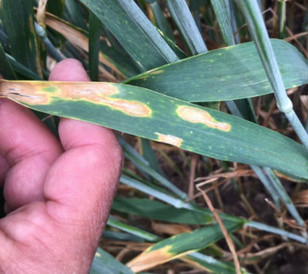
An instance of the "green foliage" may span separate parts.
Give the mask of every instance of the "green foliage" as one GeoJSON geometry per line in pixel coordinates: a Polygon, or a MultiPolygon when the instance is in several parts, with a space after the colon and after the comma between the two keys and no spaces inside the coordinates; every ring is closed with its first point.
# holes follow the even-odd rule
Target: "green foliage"
{"type": "MultiPolygon", "coordinates": [[[[206,177],[205,181],[212,183],[216,180],[226,182],[223,187],[217,187],[211,199],[223,207],[224,202],[219,193],[232,185],[240,198],[235,202],[248,208],[243,214],[247,219],[220,212],[219,216],[227,230],[235,238],[239,248],[256,242],[260,234],[255,234],[254,229],[267,237],[271,234],[288,238],[301,243],[307,243],[307,237],[303,229],[306,216],[300,213],[277,177],[296,182],[297,189],[303,190],[308,179],[308,152],[295,139],[293,130],[283,125],[284,119],[273,107],[271,93],[285,92],[284,88],[293,90],[294,105],[303,118],[307,117],[307,109],[299,103],[301,98],[300,87],[308,83],[307,39],[303,39],[297,48],[286,41],[268,38],[267,30],[281,37],[286,37],[285,0],[277,6],[279,21],[275,30],[275,21],[266,29],[261,16],[257,11],[257,1],[193,1],[153,0],[66,0],[48,1],[47,9],[58,26],[58,30],[47,20],[47,28],[38,35],[35,29],[35,7],[39,1],[1,0],[0,47],[0,74],[8,80],[47,80],[50,69],[50,60],[65,57],[76,57],[87,67],[92,80],[105,83],[77,84],[75,91],[92,88],[92,98],[63,96],[67,83],[30,82],[35,88],[24,90],[21,81],[18,93],[30,95],[40,90],[52,100],[48,104],[25,102],[7,88],[10,82],[1,82],[0,91],[3,95],[41,112],[93,122],[134,136],[165,143],[167,146],[145,140],[135,142],[136,138],[119,137],[126,159],[119,193],[113,204],[113,216],[108,221],[106,237],[125,242],[129,240],[152,245],[138,256],[123,259],[129,268],[109,254],[113,250],[107,245],[101,244],[107,252],[99,248],[94,260],[91,273],[131,273],[144,270],[177,258],[188,265],[215,273],[236,273],[235,264],[223,262],[227,249],[219,242],[224,236],[212,212],[205,208],[204,201],[187,194],[189,176],[191,185],[197,176],[206,177]],[[244,196],[243,185],[253,182],[249,187],[253,195],[258,180],[262,181],[271,195],[276,208],[278,228],[263,223],[244,196]],[[244,177],[239,184],[239,173],[248,167],[230,162],[250,164],[258,179],[244,177]],[[250,232],[236,238],[241,228],[251,228],[250,232]],[[205,156],[196,162],[188,151],[205,156]],[[289,225],[295,220],[301,228],[281,224],[287,218],[289,225]],[[285,214],[279,200],[284,202],[292,217],[285,214]],[[243,17],[247,22],[254,42],[250,42],[249,35],[243,17]],[[218,110],[209,108],[214,101],[218,110]],[[143,148],[141,156],[135,147],[143,148]],[[164,228],[165,223],[176,233],[164,228]],[[267,128],[249,121],[263,123],[267,128]],[[123,82],[110,84],[105,81],[123,82]],[[181,174],[181,178],[176,177],[174,173],[181,174]],[[66,32],[60,32],[65,26],[66,32]],[[248,211],[252,220],[248,220],[248,211]]],[[[263,255],[252,256],[249,247],[244,256],[240,255],[242,266],[250,266],[245,259],[260,261],[263,255]]],[[[274,241],[269,241],[263,246],[271,246],[274,241]]],[[[299,18],[306,20],[301,12],[299,18]]]]}

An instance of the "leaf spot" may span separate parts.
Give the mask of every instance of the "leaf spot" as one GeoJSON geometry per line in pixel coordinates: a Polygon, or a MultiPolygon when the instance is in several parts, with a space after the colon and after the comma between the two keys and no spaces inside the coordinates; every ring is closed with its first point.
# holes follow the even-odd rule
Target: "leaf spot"
{"type": "Polygon", "coordinates": [[[157,132],[154,133],[158,136],[158,141],[172,145],[178,147],[180,147],[183,141],[183,139],[172,135],[159,133],[157,132]]]}
{"type": "Polygon", "coordinates": [[[206,111],[196,107],[188,106],[179,106],[176,112],[180,118],[191,123],[200,123],[205,125],[208,127],[216,129],[227,132],[231,130],[231,125],[228,123],[219,122],[214,119],[210,114],[210,113],[206,111]]]}

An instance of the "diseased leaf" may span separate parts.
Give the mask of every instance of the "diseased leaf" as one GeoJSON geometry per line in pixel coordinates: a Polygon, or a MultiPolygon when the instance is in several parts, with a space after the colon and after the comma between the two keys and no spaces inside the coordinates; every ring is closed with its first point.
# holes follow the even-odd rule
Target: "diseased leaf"
{"type": "Polygon", "coordinates": [[[308,156],[302,145],[278,133],[242,119],[225,113],[202,107],[160,94],[147,89],[123,84],[100,83],[44,82],[37,82],[7,81],[1,80],[0,94],[36,110],[60,116],[73,118],[98,124],[127,133],[173,145],[196,153],[223,160],[271,167],[288,174],[302,178],[308,178],[308,156]]]}
{"type": "MultiPolygon", "coordinates": [[[[215,224],[210,226],[204,227],[200,229],[197,229],[192,232],[180,234],[161,241],[155,244],[146,250],[127,264],[131,269],[135,272],[141,271],[169,261],[189,253],[195,251],[199,250],[217,241],[223,237],[223,235],[218,224],[215,224]]],[[[224,224],[226,229],[229,233],[234,231],[242,227],[244,223],[239,221],[237,222],[226,221],[224,224]]]]}

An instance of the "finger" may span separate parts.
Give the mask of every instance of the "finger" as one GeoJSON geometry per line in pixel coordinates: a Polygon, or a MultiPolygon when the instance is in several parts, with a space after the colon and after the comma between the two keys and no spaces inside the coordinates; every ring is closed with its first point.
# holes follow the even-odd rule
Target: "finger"
{"type": "Polygon", "coordinates": [[[4,157],[11,168],[6,175],[6,179],[4,189],[4,195],[9,209],[14,209],[32,201],[43,199],[43,180],[49,167],[54,160],[58,157],[62,150],[60,144],[56,139],[32,112],[8,100],[4,99],[0,101],[0,154],[4,157]]]}
{"type": "Polygon", "coordinates": [[[93,258],[103,227],[107,220],[110,208],[119,178],[122,162],[122,154],[121,149],[114,135],[110,130],[94,125],[89,124],[82,122],[65,119],[60,123],[59,134],[65,151],[53,166],[46,179],[45,192],[48,213],[61,224],[69,228],[70,233],[77,233],[76,238],[80,239],[80,245],[87,249],[85,253],[89,254],[93,258]]]}
{"type": "Polygon", "coordinates": [[[5,177],[10,167],[6,159],[0,154],[0,186],[3,186],[5,177]]]}
{"type": "MultiPolygon", "coordinates": [[[[90,227],[88,222],[97,224],[91,226],[91,231],[92,239],[95,239],[95,245],[102,227],[102,223],[107,219],[110,207],[119,177],[122,164],[122,151],[112,131],[96,125],[69,119],[62,119],[59,126],[59,133],[62,145],[65,151],[50,172],[47,178],[45,192],[46,197],[50,202],[53,214],[64,219],[67,223],[74,219],[78,222],[86,222],[84,227],[90,227]]],[[[69,59],[64,64],[66,70],[72,67],[72,63],[76,64],[75,69],[80,72],[84,71],[83,80],[90,80],[79,62],[75,60],[69,59]]],[[[63,80],[63,70],[56,67],[51,76],[53,80],[63,80]]],[[[70,78],[75,81],[82,79],[70,78]]]]}
{"type": "Polygon", "coordinates": [[[90,81],[89,77],[84,69],[82,65],[78,60],[74,59],[65,59],[56,65],[52,72],[50,73],[49,80],[52,81],[90,81]]]}

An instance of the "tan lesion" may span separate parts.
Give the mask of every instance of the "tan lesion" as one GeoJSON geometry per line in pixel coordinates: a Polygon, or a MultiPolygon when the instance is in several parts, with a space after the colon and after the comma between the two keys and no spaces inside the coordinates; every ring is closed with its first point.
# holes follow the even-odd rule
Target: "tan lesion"
{"type": "Polygon", "coordinates": [[[165,143],[178,147],[180,147],[183,141],[183,139],[176,136],[171,135],[167,134],[164,134],[156,132],[155,133],[158,137],[157,141],[165,143]]]}
{"type": "Polygon", "coordinates": [[[54,99],[73,100],[82,100],[91,103],[107,106],[115,110],[120,111],[130,116],[139,117],[151,117],[152,111],[145,103],[135,100],[130,100],[115,98],[111,97],[121,92],[119,90],[114,84],[101,82],[96,83],[76,82],[48,82],[43,81],[39,82],[9,81],[2,80],[0,86],[0,94],[16,101],[30,105],[49,105],[54,99]]]}
{"type": "Polygon", "coordinates": [[[190,106],[179,106],[176,111],[177,115],[182,119],[188,122],[193,123],[200,123],[205,125],[208,127],[216,129],[227,132],[231,130],[231,126],[229,123],[219,122],[214,119],[209,112],[199,108],[190,106]]]}
{"type": "Polygon", "coordinates": [[[170,249],[173,247],[170,245],[164,247],[157,250],[152,251],[150,246],[150,248],[149,248],[139,255],[132,260],[127,263],[127,265],[134,273],[142,271],[153,267],[157,265],[161,264],[170,260],[173,258],[173,254],[170,253],[170,249]]]}
{"type": "Polygon", "coordinates": [[[46,93],[40,90],[31,82],[12,81],[0,80],[0,92],[1,96],[6,97],[18,102],[24,103],[29,105],[33,105],[37,104],[42,105],[48,104],[52,101],[51,100],[50,96],[46,93]]]}

